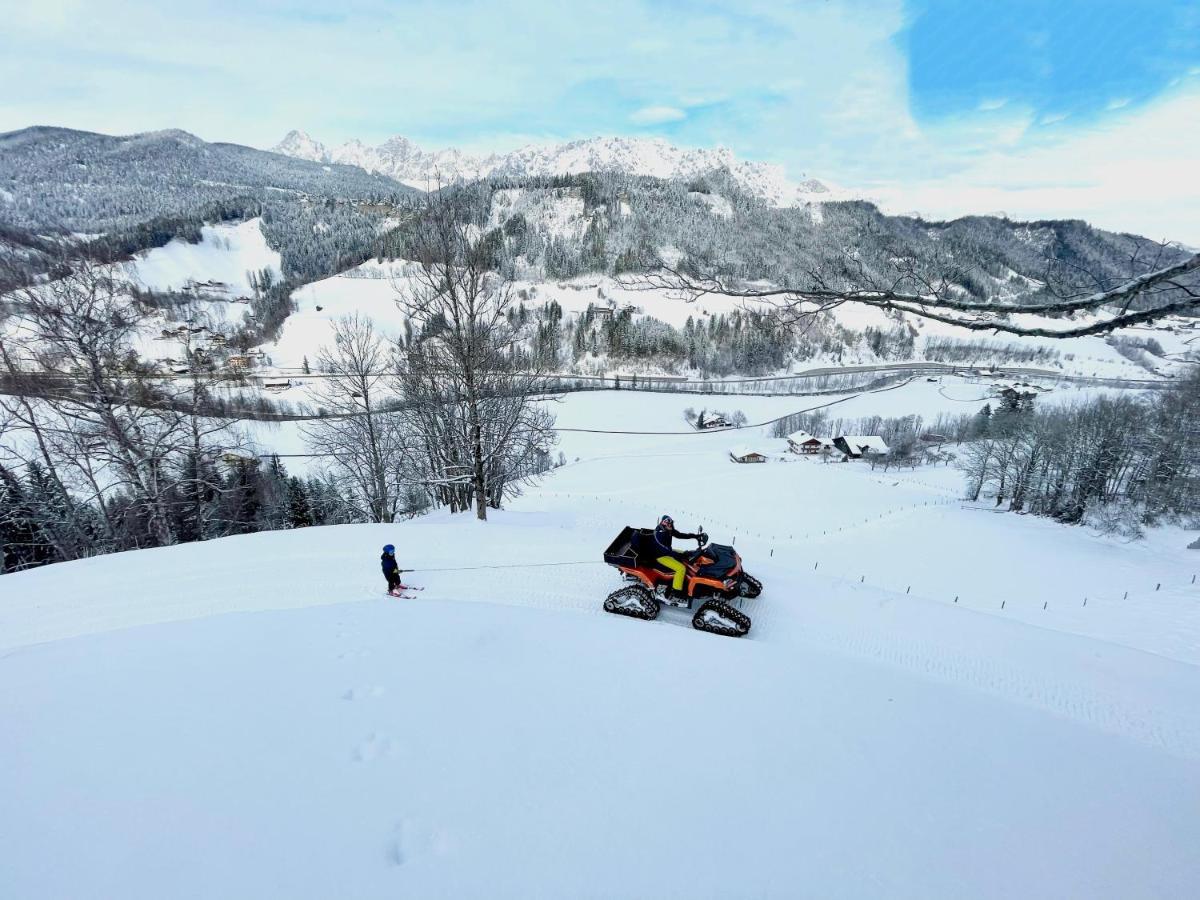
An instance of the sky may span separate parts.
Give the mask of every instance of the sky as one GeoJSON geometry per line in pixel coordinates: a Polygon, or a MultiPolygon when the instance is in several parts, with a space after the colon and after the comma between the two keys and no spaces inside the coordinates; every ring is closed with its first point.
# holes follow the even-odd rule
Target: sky
{"type": "Polygon", "coordinates": [[[0,132],[45,123],[117,134],[180,127],[203,137],[269,148],[295,127],[330,145],[354,138],[373,144],[399,133],[425,146],[487,151],[603,135],[661,137],[685,147],[727,146],[741,158],[781,164],[794,179],[816,177],[882,203],[886,209],[942,218],[971,213],[1005,213],[1015,218],[1084,218],[1101,226],[1200,245],[1200,35],[1199,0],[813,0],[805,2],[690,0],[612,0],[600,5],[550,0],[492,3],[440,0],[436,2],[217,0],[190,4],[143,0],[0,0],[0,132]]]}

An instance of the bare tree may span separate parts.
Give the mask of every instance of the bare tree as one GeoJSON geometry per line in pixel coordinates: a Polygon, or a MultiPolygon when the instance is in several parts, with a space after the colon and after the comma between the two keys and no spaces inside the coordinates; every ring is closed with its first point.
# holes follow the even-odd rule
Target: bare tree
{"type": "Polygon", "coordinates": [[[416,328],[416,337],[405,350],[401,381],[409,419],[420,434],[432,484],[457,507],[461,498],[454,485],[468,480],[477,517],[486,521],[488,506],[499,507],[505,494],[535,472],[541,459],[548,468],[548,449],[552,441],[552,417],[535,403],[546,387],[540,371],[541,360],[526,351],[525,338],[512,315],[515,299],[509,283],[493,270],[492,248],[471,224],[466,204],[458,194],[441,190],[429,198],[415,226],[411,252],[417,264],[397,283],[398,304],[416,328]]]}
{"type": "MultiPolygon", "coordinates": [[[[143,521],[148,540],[157,545],[173,544],[178,539],[175,490],[185,453],[218,453],[231,422],[206,415],[213,373],[194,366],[191,378],[166,386],[136,354],[136,340],[146,318],[123,273],[77,255],[61,278],[23,287],[10,295],[11,312],[6,337],[0,344],[0,361],[8,395],[1,404],[25,437],[20,448],[12,447],[26,463],[35,462],[58,499],[64,520],[56,532],[72,545],[92,543],[96,526],[111,549],[117,547],[125,513],[131,510],[143,521]],[[78,518],[80,507],[72,496],[100,513],[86,530],[78,518]]],[[[80,553],[65,546],[59,550],[65,559],[80,553]]]]}
{"type": "Polygon", "coordinates": [[[806,327],[818,314],[852,303],[898,313],[905,313],[971,330],[1001,332],[1019,336],[1066,338],[1105,334],[1126,327],[1155,321],[1171,314],[1200,312],[1200,254],[1185,255],[1177,245],[1132,240],[1127,269],[1120,277],[1103,274],[1068,260],[1048,257],[1036,301],[1032,294],[1024,303],[966,299],[961,284],[972,271],[972,264],[937,256],[920,260],[900,246],[889,249],[889,267],[881,273],[868,269],[854,248],[844,248],[834,262],[812,267],[791,284],[765,286],[746,282],[724,274],[727,266],[664,265],[656,271],[627,277],[624,283],[635,289],[664,289],[692,302],[709,294],[731,297],[772,308],[781,324],[794,330],[806,327]],[[1097,316],[1077,325],[1059,328],[1023,323],[1013,318],[1017,313],[1056,316],[1091,312],[1097,316]]]}
{"type": "Polygon", "coordinates": [[[349,484],[364,506],[364,514],[373,522],[394,522],[404,496],[405,442],[397,416],[387,409],[389,379],[394,368],[387,342],[376,332],[371,319],[355,314],[335,322],[333,344],[321,348],[316,360],[320,380],[316,397],[328,416],[306,427],[304,433],[314,452],[328,455],[334,473],[349,484]]]}

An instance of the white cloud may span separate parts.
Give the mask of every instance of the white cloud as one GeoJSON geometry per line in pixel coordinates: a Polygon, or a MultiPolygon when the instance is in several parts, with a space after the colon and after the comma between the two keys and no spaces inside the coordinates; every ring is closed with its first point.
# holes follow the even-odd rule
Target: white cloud
{"type": "Polygon", "coordinates": [[[1106,107],[1107,110],[1112,111],[1123,108],[1129,105],[1131,101],[1131,99],[1127,97],[1115,98],[1108,103],[1106,107]]]}
{"type": "Polygon", "coordinates": [[[882,197],[893,207],[939,216],[1002,209],[1021,217],[1079,216],[1111,227],[1200,241],[1197,197],[1189,181],[1200,141],[1200,104],[1181,110],[1185,91],[1200,96],[1195,67],[1169,103],[1172,116],[1131,103],[1100,125],[1024,107],[1018,97],[991,97],[961,116],[931,124],[913,115],[903,41],[896,40],[906,23],[904,0],[846,0],[840,3],[782,4],[772,0],[693,4],[683,16],[675,5],[615,0],[583,30],[571,4],[526,0],[481,5],[468,0],[346,0],[335,10],[310,0],[307,13],[273,0],[243,0],[236,4],[165,4],[151,0],[51,0],[0,28],[0,85],[0,132],[40,123],[121,133],[180,126],[208,139],[271,146],[290,128],[304,128],[331,146],[353,137],[373,144],[399,132],[429,147],[451,144],[474,150],[507,150],[526,144],[641,131],[644,126],[671,123],[673,139],[687,146],[727,146],[742,158],[782,164],[794,178],[813,177],[882,197]],[[448,7],[455,16],[455,28],[444,28],[448,7]],[[513,52],[524,40],[538,52],[513,52]]]}
{"type": "Polygon", "coordinates": [[[687,117],[683,110],[676,107],[660,105],[642,107],[629,116],[630,121],[636,124],[658,124],[675,121],[679,121],[687,117]]]}
{"type": "Polygon", "coordinates": [[[980,154],[969,166],[944,177],[919,181],[881,183],[862,192],[892,211],[918,211],[928,217],[949,218],[965,214],[1002,211],[1017,219],[1056,218],[1081,218],[1106,229],[1139,233],[1151,238],[1177,240],[1200,247],[1200,182],[1195,177],[1196,147],[1200,145],[1200,89],[1171,96],[1116,119],[1077,129],[1060,141],[1033,146],[1021,146],[980,154]]]}

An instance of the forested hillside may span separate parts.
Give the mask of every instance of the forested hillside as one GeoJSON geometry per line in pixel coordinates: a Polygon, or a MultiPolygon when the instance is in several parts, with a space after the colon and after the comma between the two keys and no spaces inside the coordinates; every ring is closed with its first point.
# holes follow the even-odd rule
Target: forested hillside
{"type": "Polygon", "coordinates": [[[208,143],[184,131],[174,130],[126,136],[113,136],[53,127],[35,127],[0,135],[0,221],[31,230],[96,234],[137,225],[154,218],[192,212],[210,203],[246,195],[261,200],[273,197],[391,200],[415,193],[386,176],[371,175],[353,166],[311,163],[234,144],[208,143]]]}

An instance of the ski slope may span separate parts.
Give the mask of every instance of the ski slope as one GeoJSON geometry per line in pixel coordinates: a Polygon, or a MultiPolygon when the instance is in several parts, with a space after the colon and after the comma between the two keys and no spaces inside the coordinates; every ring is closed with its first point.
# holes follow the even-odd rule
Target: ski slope
{"type": "Polygon", "coordinates": [[[161,247],[137,254],[127,267],[132,278],[143,288],[159,291],[180,291],[198,282],[217,282],[221,287],[208,289],[204,294],[236,298],[254,294],[247,275],[269,269],[277,281],[282,279],[281,258],[278,252],[270,248],[261,229],[261,219],[256,217],[242,222],[202,225],[200,242],[192,243],[176,238],[161,247]]]}
{"type": "Polygon", "coordinates": [[[1188,583],[1200,561],[1181,532],[1156,531],[1142,544],[1125,544],[1043,521],[963,506],[955,473],[938,468],[900,474],[784,457],[777,440],[745,433],[602,435],[570,428],[679,431],[691,397],[614,393],[571,396],[557,408],[567,462],[485,524],[441,512],[404,523],[267,533],[62,564],[0,578],[0,882],[13,897],[238,897],[1188,897],[1200,888],[1200,588],[1188,583]],[[598,558],[618,528],[668,513],[735,546],[767,589],[745,608],[755,627],[741,642],[691,631],[685,613],[667,610],[652,624],[603,614],[600,601],[621,582],[598,558]],[[383,597],[377,548],[389,541],[424,592],[409,602],[383,597]],[[727,450],[754,440],[772,457],[764,466],[733,465],[727,450]]]}

